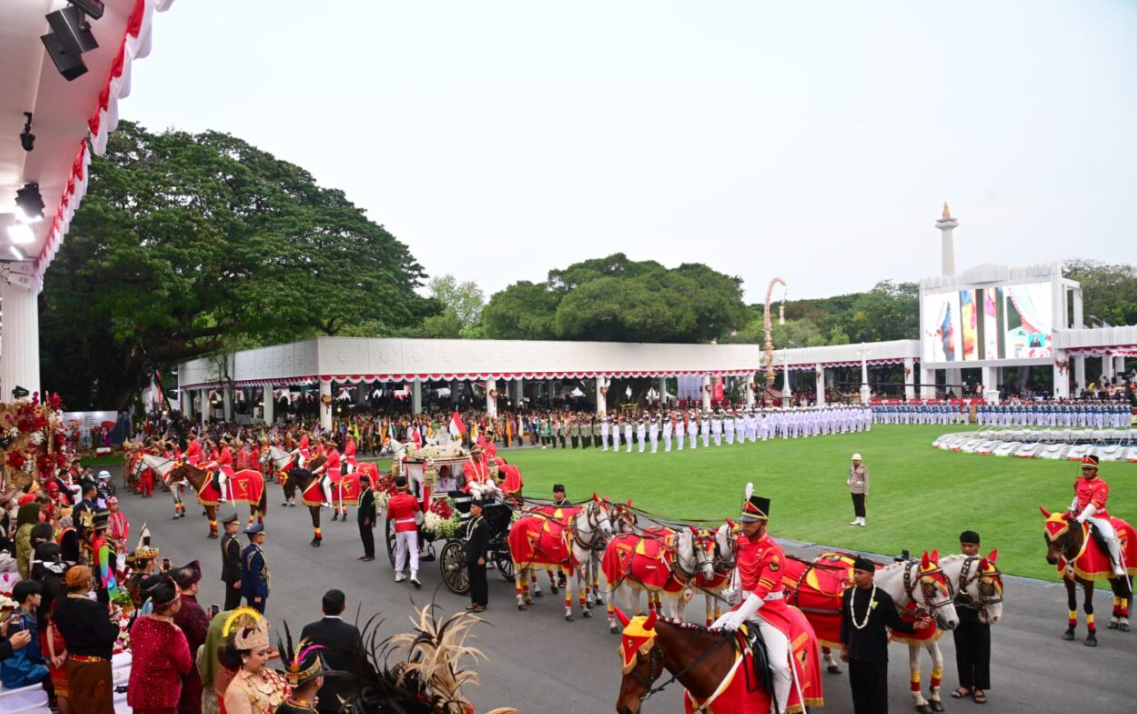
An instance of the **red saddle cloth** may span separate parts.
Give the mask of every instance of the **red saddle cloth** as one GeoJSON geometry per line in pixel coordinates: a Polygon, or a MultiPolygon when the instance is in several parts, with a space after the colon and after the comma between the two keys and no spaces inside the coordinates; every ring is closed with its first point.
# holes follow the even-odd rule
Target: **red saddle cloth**
{"type": "Polygon", "coordinates": [[[572,554],[571,535],[567,521],[540,515],[533,515],[524,517],[513,523],[509,531],[508,540],[512,559],[516,567],[526,568],[535,565],[544,565],[559,566],[565,568],[568,575],[573,575],[576,564],[572,554]]]}
{"type": "MultiPolygon", "coordinates": [[[[1046,520],[1046,528],[1052,537],[1060,534],[1065,527],[1084,528],[1085,546],[1081,554],[1074,560],[1073,569],[1076,575],[1086,580],[1109,580],[1115,577],[1108,553],[1100,548],[1097,542],[1090,533],[1088,524],[1079,524],[1073,519],[1066,520],[1066,514],[1054,513],[1046,520]]],[[[1116,517],[1111,517],[1110,521],[1116,531],[1123,560],[1127,571],[1131,578],[1137,577],[1137,539],[1134,528],[1128,522],[1116,517]]],[[[1064,558],[1059,557],[1057,567],[1058,577],[1062,578],[1068,564],[1064,558]]]]}
{"type": "MultiPolygon", "coordinates": [[[[823,682],[821,673],[817,639],[809,622],[801,611],[790,606],[788,616],[790,623],[790,636],[792,664],[797,685],[792,687],[786,709],[787,714],[796,714],[803,711],[803,704],[809,708],[824,706],[823,682]]],[[[725,689],[703,710],[699,706],[706,706],[706,702],[694,700],[689,692],[685,692],[684,703],[686,714],[705,711],[709,714],[769,714],[772,693],[767,693],[760,685],[754,670],[753,654],[747,649],[737,656],[725,689]]],[[[740,645],[745,648],[744,640],[740,645]]]]}
{"type": "Polygon", "coordinates": [[[251,469],[244,469],[229,478],[227,485],[230,491],[230,501],[238,503],[242,503],[254,506],[260,503],[265,488],[263,475],[258,471],[251,469]]]}
{"type": "MultiPolygon", "coordinates": [[[[342,505],[357,505],[361,490],[358,471],[345,476],[337,476],[333,472],[331,490],[332,504],[337,506],[342,505]]],[[[301,498],[304,505],[309,506],[319,506],[324,502],[325,496],[321,483],[323,477],[317,476],[304,490],[301,498]]]]}
{"type": "Polygon", "coordinates": [[[608,582],[613,584],[628,580],[649,591],[679,592],[687,584],[675,574],[671,565],[674,561],[674,545],[675,533],[672,529],[657,527],[646,530],[646,535],[632,534],[623,534],[613,537],[606,548],[601,563],[601,568],[608,582]]]}

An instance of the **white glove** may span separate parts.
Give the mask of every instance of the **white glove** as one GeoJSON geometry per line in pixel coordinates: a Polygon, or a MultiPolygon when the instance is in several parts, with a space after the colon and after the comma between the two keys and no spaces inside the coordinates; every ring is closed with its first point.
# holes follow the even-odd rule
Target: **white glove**
{"type": "MultiPolygon", "coordinates": [[[[727,612],[714,621],[711,626],[711,629],[718,629],[726,627],[726,622],[732,618],[733,612],[727,612]]],[[[736,627],[732,629],[737,629],[737,625],[736,627]]]]}
{"type": "Polygon", "coordinates": [[[726,614],[721,618],[722,622],[722,627],[730,631],[736,631],[746,621],[752,618],[762,606],[764,602],[762,598],[755,594],[750,594],[736,610],[726,614]]]}
{"type": "Polygon", "coordinates": [[[1097,510],[1097,506],[1090,504],[1074,519],[1080,524],[1084,524],[1086,520],[1094,515],[1097,510]]]}

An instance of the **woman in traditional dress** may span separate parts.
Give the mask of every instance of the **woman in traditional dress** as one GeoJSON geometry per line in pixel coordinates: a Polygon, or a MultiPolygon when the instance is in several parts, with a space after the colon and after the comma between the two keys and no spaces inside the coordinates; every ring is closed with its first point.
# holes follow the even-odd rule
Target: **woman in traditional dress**
{"type": "Polygon", "coordinates": [[[234,632],[232,643],[227,645],[223,659],[227,666],[239,666],[239,670],[225,691],[224,706],[226,714],[274,714],[278,708],[290,695],[291,689],[283,677],[275,671],[264,665],[277,654],[269,646],[269,623],[262,616],[254,627],[241,627],[234,632]]]}
{"type": "Polygon", "coordinates": [[[65,665],[70,699],[71,714],[114,714],[111,661],[113,646],[120,633],[118,625],[111,620],[107,607],[88,597],[95,584],[91,569],[83,564],[69,569],[63,580],[68,592],[55,603],[53,615],[57,626],[65,641],[68,655],[65,665]]]}
{"type": "MultiPolygon", "coordinates": [[[[211,619],[207,632],[205,641],[196,654],[196,664],[203,688],[202,699],[202,714],[219,714],[221,701],[228,686],[238,670],[225,667],[220,659],[231,637],[225,633],[225,627],[233,612],[225,611],[219,613],[211,619]]],[[[256,616],[260,614],[252,611],[256,616]]]]}
{"type": "Polygon", "coordinates": [[[182,604],[180,589],[172,578],[167,577],[158,585],[150,589],[149,597],[155,608],[150,614],[139,617],[131,628],[130,634],[131,650],[133,661],[127,689],[127,702],[136,714],[176,714],[182,688],[182,678],[193,667],[193,659],[184,633],[173,621],[182,604]]]}

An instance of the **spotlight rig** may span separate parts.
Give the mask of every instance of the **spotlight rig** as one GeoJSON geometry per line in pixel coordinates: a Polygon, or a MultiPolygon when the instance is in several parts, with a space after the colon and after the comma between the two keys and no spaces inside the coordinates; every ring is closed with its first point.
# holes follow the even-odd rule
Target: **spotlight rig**
{"type": "Polygon", "coordinates": [[[46,18],[52,31],[41,37],[41,41],[62,76],[70,82],[88,72],[81,55],[99,47],[86,18],[99,19],[104,13],[104,4],[99,0],[70,0],[71,4],[64,8],[48,14],[46,18]]]}

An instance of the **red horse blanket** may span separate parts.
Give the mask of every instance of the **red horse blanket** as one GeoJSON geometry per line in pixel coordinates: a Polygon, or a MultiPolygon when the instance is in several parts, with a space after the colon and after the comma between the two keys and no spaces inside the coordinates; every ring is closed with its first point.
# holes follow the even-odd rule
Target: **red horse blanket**
{"type": "MultiPolygon", "coordinates": [[[[1045,526],[1048,536],[1052,539],[1059,538],[1068,527],[1083,528],[1083,549],[1073,562],[1073,570],[1077,576],[1086,580],[1109,580],[1115,578],[1108,553],[1102,550],[1090,533],[1088,524],[1079,524],[1065,513],[1053,513],[1046,519],[1045,526]]],[[[1137,540],[1133,526],[1116,516],[1109,518],[1117,534],[1120,549],[1127,571],[1131,578],[1137,577],[1137,540]]],[[[1063,558],[1059,557],[1057,567],[1058,575],[1061,579],[1069,563],[1063,558]]]]}
{"type": "MultiPolygon", "coordinates": [[[[803,703],[808,708],[824,706],[823,683],[821,673],[817,640],[809,622],[798,609],[790,607],[789,612],[791,632],[790,639],[794,673],[797,685],[792,687],[786,709],[787,714],[796,714],[803,711],[803,703]]],[[[748,650],[743,654],[737,655],[735,664],[728,677],[726,688],[706,706],[706,702],[693,700],[689,692],[685,692],[684,701],[686,714],[692,714],[702,705],[708,714],[769,714],[771,696],[755,682],[753,656],[748,650]]]]}
{"type": "Polygon", "coordinates": [[[535,565],[561,566],[571,576],[576,565],[572,554],[571,535],[567,520],[557,519],[540,515],[524,516],[512,524],[508,536],[511,555],[516,568],[527,568],[535,565]]]}
{"type": "MultiPolygon", "coordinates": [[[[237,472],[228,478],[229,502],[247,504],[251,506],[258,505],[264,492],[264,477],[258,472],[250,469],[246,469],[237,472]]],[[[211,472],[208,475],[202,488],[197,494],[197,499],[200,504],[206,506],[218,506],[220,501],[220,494],[215,484],[215,474],[211,472]]]]}
{"type": "Polygon", "coordinates": [[[602,570],[608,582],[613,585],[627,579],[648,591],[664,591],[673,593],[681,591],[686,584],[673,570],[675,531],[669,528],[655,527],[647,530],[644,535],[634,534],[623,534],[613,537],[606,548],[601,563],[602,570]]]}
{"type": "MultiPolygon", "coordinates": [[[[360,472],[356,471],[345,476],[331,475],[332,481],[331,489],[332,503],[334,507],[353,505],[357,505],[361,490],[359,479],[360,472]]],[[[311,507],[319,507],[324,501],[325,495],[321,484],[322,478],[317,476],[303,491],[301,498],[303,505],[311,507]]]]}

